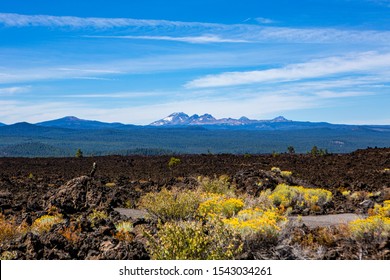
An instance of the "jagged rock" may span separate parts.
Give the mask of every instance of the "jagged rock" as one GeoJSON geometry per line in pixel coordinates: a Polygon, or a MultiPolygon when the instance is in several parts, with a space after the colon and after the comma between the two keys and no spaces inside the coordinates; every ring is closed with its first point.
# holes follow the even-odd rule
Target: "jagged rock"
{"type": "Polygon", "coordinates": [[[71,214],[85,211],[89,209],[102,208],[106,209],[111,207],[114,195],[113,196],[114,191],[94,181],[89,176],[80,176],[69,181],[58,189],[49,193],[46,204],[46,210],[53,206],[59,209],[61,213],[71,214]]]}

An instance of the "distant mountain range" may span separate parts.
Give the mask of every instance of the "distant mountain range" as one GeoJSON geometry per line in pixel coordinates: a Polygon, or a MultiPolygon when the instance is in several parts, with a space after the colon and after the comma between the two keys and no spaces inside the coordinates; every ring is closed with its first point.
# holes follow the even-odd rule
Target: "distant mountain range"
{"type": "Polygon", "coordinates": [[[246,117],[242,117],[238,119],[228,118],[217,119],[213,117],[213,116],[209,114],[205,114],[200,116],[196,114],[190,116],[182,112],[174,113],[160,120],[154,122],[149,125],[156,126],[164,126],[187,125],[213,125],[236,126],[247,125],[251,124],[260,123],[290,122],[292,122],[281,116],[275,118],[271,120],[251,120],[246,117]]]}
{"type": "Polygon", "coordinates": [[[116,122],[114,123],[107,123],[98,121],[90,120],[85,120],[72,116],[68,116],[63,118],[37,123],[35,124],[39,126],[52,127],[57,127],[73,129],[94,129],[115,128],[119,128],[125,126],[124,124],[116,122]]]}
{"type": "Polygon", "coordinates": [[[84,155],[129,154],[142,154],[146,155],[159,154],[186,153],[262,153],[285,152],[290,145],[295,147],[295,151],[301,153],[309,151],[314,145],[332,152],[343,153],[366,147],[390,147],[390,125],[354,125],[334,124],[323,122],[303,122],[289,120],[281,116],[270,120],[253,120],[243,117],[237,119],[229,118],[217,119],[209,114],[190,116],[184,113],[174,113],[162,119],[145,126],[141,126],[119,123],[108,123],[92,120],[85,120],[70,116],[58,119],[32,124],[24,122],[8,125],[0,124],[0,156],[28,156],[32,157],[47,156],[73,156],[77,149],[83,149],[84,155]]]}

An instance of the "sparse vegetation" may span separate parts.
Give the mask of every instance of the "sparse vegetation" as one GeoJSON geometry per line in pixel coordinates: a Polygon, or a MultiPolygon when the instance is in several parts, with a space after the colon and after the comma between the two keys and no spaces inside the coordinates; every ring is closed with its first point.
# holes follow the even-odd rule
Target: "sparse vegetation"
{"type": "Polygon", "coordinates": [[[149,232],[144,233],[148,240],[148,248],[153,259],[158,260],[227,260],[234,259],[242,250],[242,243],[238,237],[219,220],[215,219],[206,222],[205,224],[201,221],[182,221],[168,222],[164,224],[159,224],[157,234],[154,235],[149,232]]]}
{"type": "Polygon", "coordinates": [[[88,216],[88,219],[92,226],[92,227],[96,227],[95,226],[98,222],[102,220],[106,220],[108,217],[106,212],[104,211],[94,209],[88,216]]]}
{"type": "Polygon", "coordinates": [[[189,219],[193,218],[196,214],[198,207],[202,200],[200,193],[197,191],[184,191],[176,189],[168,190],[163,188],[160,192],[156,193],[148,193],[140,199],[139,207],[147,210],[152,216],[157,218],[163,221],[176,220],[182,220],[189,219]]]}
{"type": "Polygon", "coordinates": [[[180,164],[181,160],[180,159],[175,157],[171,157],[168,163],[168,165],[169,169],[173,169],[175,167],[179,164],[180,164]]]}
{"type": "Polygon", "coordinates": [[[3,176],[0,176],[0,200],[3,214],[0,214],[0,259],[243,259],[390,259],[388,248],[390,233],[390,203],[383,164],[388,160],[388,149],[370,149],[350,155],[331,155],[324,157],[313,157],[299,154],[292,156],[282,152],[276,159],[270,155],[246,157],[242,155],[183,155],[179,168],[174,168],[176,176],[167,167],[168,157],[112,157],[98,160],[102,170],[94,177],[84,176],[71,180],[83,170],[88,174],[93,159],[79,160],[72,158],[58,160],[64,165],[55,165],[56,159],[18,159],[19,170],[13,170],[14,163],[8,165],[6,159],[1,162],[3,176]],[[347,224],[345,220],[332,222],[328,226],[320,226],[325,214],[345,213],[340,219],[355,219],[353,212],[367,215],[367,219],[359,219],[347,224]],[[34,174],[34,180],[28,178],[28,173],[34,174]],[[57,176],[63,169],[65,175],[57,176]]]}
{"type": "Polygon", "coordinates": [[[308,208],[312,210],[320,210],[320,206],[321,207],[332,199],[332,192],[322,189],[305,188],[301,186],[289,186],[285,184],[279,184],[275,189],[270,196],[276,206],[282,206],[285,208],[292,207],[295,209],[303,209],[308,208]]]}
{"type": "Polygon", "coordinates": [[[64,222],[64,221],[61,215],[44,215],[39,218],[35,220],[31,227],[31,231],[36,234],[41,234],[45,232],[47,232],[56,224],[58,224],[64,222]]]}
{"type": "Polygon", "coordinates": [[[83,157],[83,153],[81,149],[78,149],[76,152],[75,157],[78,158],[82,158],[83,157]]]}
{"type": "Polygon", "coordinates": [[[207,193],[223,194],[230,195],[228,194],[233,194],[235,191],[235,187],[229,183],[229,177],[226,175],[222,175],[218,178],[211,179],[207,177],[201,177],[203,176],[198,177],[198,181],[200,185],[200,190],[207,193]]]}

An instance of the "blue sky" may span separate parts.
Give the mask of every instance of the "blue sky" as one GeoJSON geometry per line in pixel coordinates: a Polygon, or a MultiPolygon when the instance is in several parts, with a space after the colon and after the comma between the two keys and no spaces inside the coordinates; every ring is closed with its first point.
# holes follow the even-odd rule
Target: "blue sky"
{"type": "Polygon", "coordinates": [[[368,124],[390,124],[390,0],[306,0],[298,1],[276,0],[271,1],[247,0],[130,1],[120,0],[103,1],[1,0],[0,6],[0,122],[9,124],[22,121],[37,122],[72,115],[87,119],[138,124],[148,124],[173,112],[183,111],[189,114],[211,113],[217,118],[246,116],[255,119],[269,119],[279,115],[295,120],[324,121],[335,123],[368,124]]]}

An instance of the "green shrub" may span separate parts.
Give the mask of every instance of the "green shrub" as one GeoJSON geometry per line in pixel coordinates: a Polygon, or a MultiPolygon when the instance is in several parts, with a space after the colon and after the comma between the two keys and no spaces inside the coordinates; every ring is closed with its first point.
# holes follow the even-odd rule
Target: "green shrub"
{"type": "Polygon", "coordinates": [[[231,195],[234,193],[235,189],[229,182],[229,177],[226,175],[222,175],[218,178],[211,179],[207,177],[203,177],[199,176],[198,178],[198,182],[200,187],[200,190],[207,193],[224,194],[231,195]]]}
{"type": "Polygon", "coordinates": [[[179,158],[171,157],[168,163],[169,170],[170,169],[171,169],[178,165],[179,163],[180,165],[181,160],[179,158]]]}
{"type": "Polygon", "coordinates": [[[194,217],[201,201],[201,197],[199,192],[195,191],[181,191],[177,189],[168,190],[164,189],[157,193],[148,193],[141,198],[139,203],[139,207],[147,210],[149,214],[163,221],[176,220],[190,219],[194,217]]]}
{"type": "Polygon", "coordinates": [[[145,232],[148,242],[148,249],[152,258],[156,260],[225,260],[234,259],[241,251],[243,246],[241,241],[234,235],[233,231],[228,228],[219,220],[212,220],[205,224],[201,221],[190,221],[168,222],[164,224],[159,224],[157,233],[154,237],[150,232],[145,232]]]}

